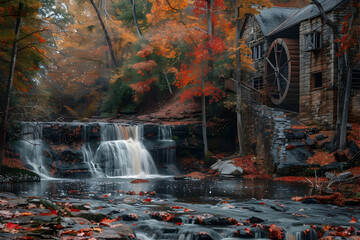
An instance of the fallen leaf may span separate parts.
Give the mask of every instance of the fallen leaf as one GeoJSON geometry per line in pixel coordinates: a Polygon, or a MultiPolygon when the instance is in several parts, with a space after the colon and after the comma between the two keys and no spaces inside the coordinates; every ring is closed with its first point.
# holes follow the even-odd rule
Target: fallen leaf
{"type": "Polygon", "coordinates": [[[22,211],[21,216],[35,216],[33,213],[29,212],[23,212],[22,211]]]}
{"type": "Polygon", "coordinates": [[[179,206],[172,206],[172,209],[181,209],[183,207],[179,206]]]}
{"type": "Polygon", "coordinates": [[[91,228],[95,231],[96,231],[100,233],[104,230],[102,228],[98,228],[95,227],[91,228]]]}
{"type": "Polygon", "coordinates": [[[23,228],[20,226],[20,225],[9,222],[4,226],[7,228],[11,230],[14,229],[18,229],[18,230],[23,228]]]}
{"type": "Polygon", "coordinates": [[[13,214],[14,213],[9,212],[11,211],[5,210],[0,210],[0,216],[7,218],[12,218],[13,214]]]}
{"type": "Polygon", "coordinates": [[[352,215],[351,218],[352,220],[348,223],[356,223],[356,220],[352,215]]]}

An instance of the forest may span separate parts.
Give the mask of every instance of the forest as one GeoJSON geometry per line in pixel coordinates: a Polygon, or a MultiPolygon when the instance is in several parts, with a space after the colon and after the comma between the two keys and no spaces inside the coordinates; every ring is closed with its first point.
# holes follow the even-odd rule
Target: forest
{"type": "Polygon", "coordinates": [[[0,0],[0,239],[146,239],[162,240],[239,239],[243,238],[300,240],[311,239],[334,240],[339,238],[358,239],[360,235],[360,31],[359,2],[354,0],[62,0],[0,0]]]}

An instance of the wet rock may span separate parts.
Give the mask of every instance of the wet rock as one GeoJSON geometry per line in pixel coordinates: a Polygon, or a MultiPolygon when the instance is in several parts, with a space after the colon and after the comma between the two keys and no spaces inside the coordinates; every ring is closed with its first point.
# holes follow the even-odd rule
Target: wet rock
{"type": "Polygon", "coordinates": [[[109,229],[105,228],[101,233],[98,232],[94,232],[93,236],[95,239],[108,240],[123,240],[128,239],[124,236],[121,236],[118,232],[112,229],[109,229]]]}
{"type": "Polygon", "coordinates": [[[173,222],[174,220],[174,215],[171,214],[167,212],[156,212],[152,214],[150,214],[150,218],[155,219],[159,221],[169,222],[173,222]]]}
{"type": "Polygon", "coordinates": [[[253,238],[255,237],[254,230],[251,228],[252,229],[248,228],[244,228],[246,227],[239,229],[234,232],[234,236],[240,238],[253,238]]]}
{"type": "Polygon", "coordinates": [[[16,199],[8,200],[8,204],[13,205],[17,207],[23,207],[28,205],[28,201],[25,199],[23,198],[20,198],[16,199]]]}
{"type": "Polygon", "coordinates": [[[285,234],[285,239],[294,239],[303,240],[318,239],[318,236],[321,235],[321,229],[319,229],[319,233],[318,235],[318,231],[313,228],[314,226],[313,227],[306,225],[302,226],[296,226],[288,228],[285,234]]]}
{"type": "Polygon", "coordinates": [[[78,214],[80,215],[76,217],[84,218],[90,221],[100,222],[103,219],[107,217],[107,215],[98,213],[91,213],[87,212],[89,213],[84,213],[78,214]]]}
{"type": "Polygon", "coordinates": [[[122,224],[118,222],[114,222],[110,224],[110,228],[116,232],[121,235],[135,235],[135,234],[133,230],[130,226],[126,224],[122,224]]]}
{"type": "Polygon", "coordinates": [[[269,206],[271,207],[270,208],[274,209],[275,211],[282,212],[286,212],[290,209],[283,206],[273,204],[269,206]]]}
{"type": "Polygon", "coordinates": [[[309,129],[308,132],[309,135],[312,135],[320,132],[320,129],[316,127],[309,129]]]}
{"type": "Polygon", "coordinates": [[[224,161],[219,160],[219,161],[212,165],[211,168],[212,169],[220,172],[221,175],[226,175],[241,176],[243,173],[243,169],[240,167],[236,167],[233,162],[232,160],[228,160],[224,161]]]}
{"type": "Polygon", "coordinates": [[[4,192],[0,193],[0,198],[3,199],[16,199],[17,197],[15,194],[7,192],[4,192]]]}
{"type": "Polygon", "coordinates": [[[121,219],[124,221],[138,221],[139,218],[137,214],[131,213],[123,215],[122,214],[121,219]]]}
{"type": "Polygon", "coordinates": [[[341,168],[341,163],[339,162],[333,162],[329,164],[321,167],[322,170],[327,171],[332,170],[336,170],[341,168]]]}
{"type": "Polygon", "coordinates": [[[349,178],[353,176],[353,173],[351,172],[345,172],[338,174],[339,175],[333,177],[330,179],[332,182],[343,181],[345,179],[349,178]]]}
{"type": "Polygon", "coordinates": [[[48,216],[34,216],[32,219],[33,221],[42,223],[43,222],[52,222],[56,221],[57,217],[56,215],[52,215],[48,216]]]}
{"type": "Polygon", "coordinates": [[[304,132],[298,131],[294,131],[292,132],[285,132],[284,134],[286,139],[295,139],[299,140],[304,139],[306,138],[306,134],[304,132]]]}
{"type": "Polygon", "coordinates": [[[301,202],[304,204],[319,204],[319,201],[317,199],[309,198],[304,200],[301,202]]]}
{"type": "Polygon", "coordinates": [[[284,161],[280,162],[277,163],[277,173],[281,175],[299,175],[309,166],[306,162],[307,159],[313,155],[308,151],[306,149],[303,143],[299,143],[293,142],[291,144],[297,147],[291,150],[285,151],[285,154],[284,161]]]}
{"type": "Polygon", "coordinates": [[[232,218],[216,217],[215,216],[209,217],[198,216],[195,220],[195,224],[204,225],[216,225],[220,226],[231,225],[235,225],[237,222],[237,220],[232,218]]]}
{"type": "Polygon", "coordinates": [[[156,232],[153,237],[153,239],[178,239],[179,233],[178,235],[179,229],[177,228],[173,228],[169,227],[171,228],[164,228],[157,231],[156,232]]]}
{"type": "Polygon", "coordinates": [[[252,216],[254,217],[252,217],[249,219],[248,220],[251,224],[255,224],[264,222],[264,220],[260,218],[256,217],[252,216]]]}
{"type": "Polygon", "coordinates": [[[91,225],[91,222],[88,220],[84,218],[78,217],[71,217],[70,219],[74,222],[78,224],[85,225],[83,224],[87,225],[91,225]]]}
{"type": "Polygon", "coordinates": [[[213,239],[210,235],[209,233],[205,232],[200,232],[196,234],[193,239],[196,240],[213,240],[213,239]]]}
{"type": "Polygon", "coordinates": [[[328,138],[328,137],[321,133],[315,136],[315,137],[317,141],[321,141],[327,138],[328,138]]]}
{"type": "Polygon", "coordinates": [[[25,169],[22,169],[5,166],[1,166],[0,169],[0,183],[9,183],[28,182],[38,182],[42,179],[37,174],[25,169]]]}
{"type": "Polygon", "coordinates": [[[307,135],[306,140],[306,145],[310,146],[310,147],[314,146],[315,143],[314,140],[313,140],[309,137],[307,135]]]}

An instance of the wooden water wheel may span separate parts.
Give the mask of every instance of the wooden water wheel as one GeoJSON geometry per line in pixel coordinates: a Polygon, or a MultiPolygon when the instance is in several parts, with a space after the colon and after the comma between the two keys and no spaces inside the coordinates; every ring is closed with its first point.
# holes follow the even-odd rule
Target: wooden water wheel
{"type": "Polygon", "coordinates": [[[271,44],[266,58],[265,71],[265,77],[268,93],[273,104],[278,105],[284,103],[286,108],[292,108],[299,105],[299,49],[298,40],[294,39],[284,39],[278,38],[271,44]]]}

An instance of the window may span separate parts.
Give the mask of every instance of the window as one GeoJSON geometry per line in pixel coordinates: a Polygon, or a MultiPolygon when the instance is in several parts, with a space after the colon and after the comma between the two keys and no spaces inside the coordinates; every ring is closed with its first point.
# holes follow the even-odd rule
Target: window
{"type": "Polygon", "coordinates": [[[318,73],[313,73],[312,76],[312,88],[318,88],[322,87],[322,72],[316,72],[318,73]]]}
{"type": "Polygon", "coordinates": [[[252,48],[252,58],[255,60],[257,60],[261,58],[262,56],[262,46],[260,45],[258,45],[252,48]]]}
{"type": "Polygon", "coordinates": [[[264,81],[263,83],[263,78],[261,77],[255,77],[257,78],[253,78],[252,81],[252,87],[258,90],[259,90],[263,89],[264,81]]]}
{"type": "Polygon", "coordinates": [[[312,51],[319,50],[321,47],[321,33],[317,32],[311,32],[313,33],[306,34],[305,37],[305,51],[312,51]]]}
{"type": "Polygon", "coordinates": [[[352,89],[360,89],[360,69],[353,69],[352,76],[352,89]]]}

